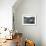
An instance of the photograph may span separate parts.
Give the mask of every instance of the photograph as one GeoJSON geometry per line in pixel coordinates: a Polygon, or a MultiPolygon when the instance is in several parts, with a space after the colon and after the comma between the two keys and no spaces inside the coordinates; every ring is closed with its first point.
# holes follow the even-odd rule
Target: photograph
{"type": "Polygon", "coordinates": [[[25,25],[35,25],[36,23],[36,16],[31,16],[27,15],[29,16],[22,16],[22,24],[25,25]]]}

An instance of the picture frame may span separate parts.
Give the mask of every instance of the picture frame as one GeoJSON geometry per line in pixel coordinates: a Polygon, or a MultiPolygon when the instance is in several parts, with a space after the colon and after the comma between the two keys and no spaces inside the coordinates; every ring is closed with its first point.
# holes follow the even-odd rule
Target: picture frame
{"type": "Polygon", "coordinates": [[[22,25],[36,25],[36,16],[28,15],[23,15],[22,18],[22,25]]]}

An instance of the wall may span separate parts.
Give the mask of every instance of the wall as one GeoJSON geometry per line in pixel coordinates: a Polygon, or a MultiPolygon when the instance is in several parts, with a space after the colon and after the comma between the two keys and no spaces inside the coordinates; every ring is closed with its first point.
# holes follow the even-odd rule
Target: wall
{"type": "Polygon", "coordinates": [[[42,0],[41,3],[41,34],[42,46],[46,46],[46,0],[42,0]]]}
{"type": "MultiPolygon", "coordinates": [[[[41,0],[23,0],[17,8],[15,7],[13,7],[14,15],[15,23],[14,21],[15,25],[15,28],[18,32],[22,32],[23,34],[23,36],[26,40],[26,38],[29,39],[34,40],[36,45],[37,46],[41,46],[41,0]],[[30,25],[31,26],[27,25],[29,26],[25,25],[27,26],[22,25],[22,16],[25,14],[32,14],[32,16],[37,16],[37,24],[32,26],[30,25]]],[[[14,6],[16,6],[15,4],[14,6]]]]}
{"type": "Polygon", "coordinates": [[[16,1],[17,0],[0,0],[0,27],[8,27],[6,28],[12,29],[12,7],[16,1]]]}

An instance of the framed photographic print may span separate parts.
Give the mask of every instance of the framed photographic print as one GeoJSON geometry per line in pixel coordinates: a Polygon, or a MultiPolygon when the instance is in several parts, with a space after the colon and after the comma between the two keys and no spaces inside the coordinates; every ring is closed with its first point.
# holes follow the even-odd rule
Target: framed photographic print
{"type": "Polygon", "coordinates": [[[28,15],[24,16],[26,15],[22,16],[22,24],[25,25],[36,25],[36,16],[28,15]]]}

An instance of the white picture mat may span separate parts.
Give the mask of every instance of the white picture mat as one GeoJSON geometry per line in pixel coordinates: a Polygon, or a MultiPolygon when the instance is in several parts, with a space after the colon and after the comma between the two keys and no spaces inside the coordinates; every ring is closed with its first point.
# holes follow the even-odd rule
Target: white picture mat
{"type": "Polygon", "coordinates": [[[36,16],[29,15],[27,14],[26,16],[26,14],[22,16],[22,25],[36,25],[36,21],[36,16]],[[34,22],[35,20],[35,23],[33,24],[26,24],[28,23],[24,24],[24,17],[34,17],[35,18],[34,22]]]}

